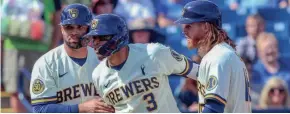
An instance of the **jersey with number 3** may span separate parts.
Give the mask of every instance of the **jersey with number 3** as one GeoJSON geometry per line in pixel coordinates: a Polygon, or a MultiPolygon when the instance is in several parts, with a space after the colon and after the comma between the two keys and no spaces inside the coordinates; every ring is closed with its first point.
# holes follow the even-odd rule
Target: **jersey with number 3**
{"type": "Polygon", "coordinates": [[[251,99],[249,93],[249,84],[248,75],[245,64],[241,59],[235,52],[235,51],[232,47],[225,43],[220,43],[212,48],[203,58],[201,62],[198,76],[199,102],[199,112],[203,111],[203,107],[207,100],[215,100],[225,105],[224,112],[233,113],[241,112],[245,112],[250,113],[251,111],[251,99]]]}
{"type": "Polygon", "coordinates": [[[164,46],[160,44],[155,44],[132,44],[128,45],[129,49],[129,54],[127,59],[123,66],[120,70],[115,70],[108,67],[106,59],[101,62],[93,72],[93,80],[98,92],[105,102],[109,104],[114,106],[116,112],[179,112],[177,105],[171,91],[169,84],[168,75],[172,74],[187,75],[196,75],[198,69],[196,64],[192,63],[185,57],[177,53],[169,48],[164,46]]]}

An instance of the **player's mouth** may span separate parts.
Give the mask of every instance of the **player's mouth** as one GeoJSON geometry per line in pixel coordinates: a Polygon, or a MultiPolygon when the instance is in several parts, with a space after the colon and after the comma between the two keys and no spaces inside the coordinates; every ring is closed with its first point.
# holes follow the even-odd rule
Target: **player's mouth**
{"type": "Polygon", "coordinates": [[[80,41],[76,39],[70,39],[70,42],[73,43],[78,43],[80,41]]]}

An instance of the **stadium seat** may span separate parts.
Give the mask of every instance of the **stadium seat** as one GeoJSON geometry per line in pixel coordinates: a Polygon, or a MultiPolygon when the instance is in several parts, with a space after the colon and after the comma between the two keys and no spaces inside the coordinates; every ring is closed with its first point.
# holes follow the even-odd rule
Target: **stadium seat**
{"type": "Polygon", "coordinates": [[[290,19],[290,8],[285,9],[275,8],[260,8],[259,7],[258,12],[266,21],[288,21],[289,23],[290,19]]]}
{"type": "Polygon", "coordinates": [[[290,45],[290,38],[288,37],[286,38],[282,38],[278,40],[279,42],[279,49],[280,55],[286,57],[290,56],[290,49],[289,51],[290,45]]]}
{"type": "Polygon", "coordinates": [[[233,11],[229,9],[221,9],[222,17],[222,23],[233,23],[240,24],[244,24],[247,17],[247,12],[239,12],[233,11]]]}
{"type": "MultiPolygon", "coordinates": [[[[274,34],[276,34],[274,35],[278,38],[286,38],[288,37],[290,33],[288,32],[290,31],[289,24],[288,22],[268,22],[267,24],[266,22],[266,26],[265,30],[266,32],[270,32],[274,34]]],[[[245,25],[237,25],[236,28],[236,36],[238,37],[242,37],[247,35],[245,34],[247,34],[245,29],[245,25]]]]}
{"type": "Polygon", "coordinates": [[[287,38],[289,35],[289,23],[287,22],[270,22],[266,23],[266,31],[269,32],[274,33],[277,38],[287,38]]]}
{"type": "Polygon", "coordinates": [[[236,36],[239,37],[243,37],[247,35],[247,33],[245,29],[245,25],[237,25],[236,30],[236,36]]]}
{"type": "Polygon", "coordinates": [[[225,2],[227,1],[223,0],[209,0],[212,2],[216,4],[220,9],[224,9],[228,8],[227,4],[225,2]]]}
{"type": "Polygon", "coordinates": [[[224,23],[223,22],[222,27],[227,33],[230,38],[235,41],[237,39],[236,30],[236,24],[232,23],[224,23]]]}

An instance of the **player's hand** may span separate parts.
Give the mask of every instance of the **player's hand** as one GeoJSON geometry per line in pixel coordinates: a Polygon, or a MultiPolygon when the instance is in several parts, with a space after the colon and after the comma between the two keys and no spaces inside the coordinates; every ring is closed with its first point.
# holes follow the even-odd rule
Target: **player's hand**
{"type": "Polygon", "coordinates": [[[188,108],[188,110],[192,112],[197,111],[198,111],[198,104],[195,102],[191,104],[188,108]]]}
{"type": "Polygon", "coordinates": [[[98,98],[99,99],[94,99],[90,100],[78,105],[79,109],[79,112],[82,113],[97,113],[95,112],[102,113],[114,113],[115,111],[113,107],[109,105],[106,104],[102,99],[98,98]]]}

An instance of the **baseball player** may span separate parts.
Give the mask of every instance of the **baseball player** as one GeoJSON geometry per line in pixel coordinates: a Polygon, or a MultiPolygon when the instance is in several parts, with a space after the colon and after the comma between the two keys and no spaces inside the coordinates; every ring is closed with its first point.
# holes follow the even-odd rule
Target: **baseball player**
{"type": "Polygon", "coordinates": [[[81,4],[71,4],[66,7],[62,12],[61,17],[61,21],[60,25],[62,34],[64,39],[64,44],[53,49],[38,59],[35,64],[32,72],[32,76],[30,85],[31,103],[33,107],[33,112],[52,112],[61,113],[59,112],[67,113],[74,112],[72,113],[83,112],[114,112],[114,109],[107,105],[99,98],[97,98],[98,94],[94,85],[92,81],[92,75],[93,69],[97,66],[98,62],[97,56],[92,48],[88,47],[83,47],[81,44],[80,38],[88,32],[89,25],[92,19],[92,15],[89,9],[85,6],[81,4]]]}
{"type": "Polygon", "coordinates": [[[198,55],[203,58],[200,64],[198,75],[199,103],[199,112],[204,112],[208,113],[213,112],[220,112],[218,113],[226,112],[231,113],[244,112],[251,113],[251,99],[249,93],[249,84],[248,73],[246,67],[244,63],[241,59],[236,53],[235,49],[235,45],[232,40],[228,37],[226,33],[221,27],[221,14],[217,6],[211,2],[204,0],[198,0],[187,3],[184,7],[182,17],[175,22],[183,25],[183,31],[187,40],[187,46],[189,49],[198,48],[198,55]]]}
{"type": "Polygon", "coordinates": [[[90,32],[83,38],[97,51],[97,56],[104,59],[95,69],[93,73],[93,81],[96,88],[101,97],[103,98],[106,103],[114,106],[116,112],[179,112],[177,105],[171,91],[168,80],[168,75],[173,74],[177,74],[183,76],[187,76],[195,80],[198,68],[198,65],[194,63],[182,55],[179,54],[170,48],[157,43],[143,44],[128,44],[129,40],[129,35],[127,26],[124,20],[118,16],[113,14],[103,14],[95,17],[92,21],[90,32]]]}

